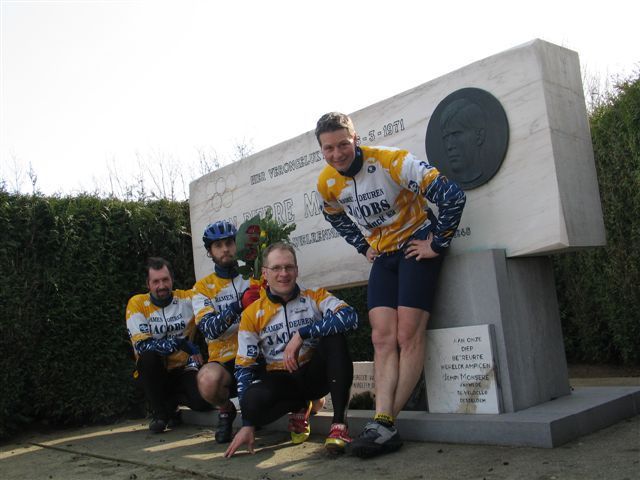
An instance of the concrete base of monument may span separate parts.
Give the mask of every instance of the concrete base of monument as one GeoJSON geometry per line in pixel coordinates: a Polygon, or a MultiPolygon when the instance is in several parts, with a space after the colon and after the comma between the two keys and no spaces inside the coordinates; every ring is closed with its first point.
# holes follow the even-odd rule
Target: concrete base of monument
{"type": "MultiPolygon", "coordinates": [[[[405,440],[445,443],[474,444],[551,448],[559,446],[581,436],[590,434],[640,413],[640,387],[578,387],[569,395],[513,413],[493,414],[437,414],[413,411],[402,412],[397,419],[397,425],[402,436],[405,440]]],[[[214,427],[218,415],[185,410],[182,417],[185,423],[214,427]]],[[[351,410],[348,415],[351,433],[356,435],[372,417],[373,412],[365,410],[351,410]]],[[[321,412],[311,419],[312,433],[328,434],[332,418],[330,412],[321,412]]],[[[286,416],[265,427],[269,429],[286,430],[288,420],[286,416]]],[[[241,425],[239,416],[236,421],[237,428],[241,425]]]]}

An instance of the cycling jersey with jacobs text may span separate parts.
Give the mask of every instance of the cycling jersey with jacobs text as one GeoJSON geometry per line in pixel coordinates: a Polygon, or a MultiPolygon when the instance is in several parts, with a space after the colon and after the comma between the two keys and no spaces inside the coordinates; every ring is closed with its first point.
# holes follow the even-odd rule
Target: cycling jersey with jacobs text
{"type": "Polygon", "coordinates": [[[254,371],[251,367],[255,365],[260,354],[265,358],[267,371],[286,370],[283,356],[286,345],[297,331],[304,341],[298,356],[298,365],[301,366],[309,361],[318,342],[321,337],[357,329],[358,319],[356,310],[324,289],[306,289],[296,286],[296,294],[291,300],[283,303],[279,298],[262,289],[259,298],[243,312],[238,334],[238,349],[235,374],[238,384],[238,394],[240,398],[254,377],[254,371]]]}
{"type": "Polygon", "coordinates": [[[171,303],[165,307],[160,307],[154,304],[149,293],[135,295],[128,302],[126,312],[126,322],[129,336],[134,349],[136,360],[144,351],[152,350],[166,357],[167,369],[172,369],[185,366],[190,355],[178,348],[176,341],[187,336],[190,323],[193,319],[192,292],[190,291],[175,289],[173,293],[173,297],[171,303]]]}
{"type": "Polygon", "coordinates": [[[465,202],[465,194],[455,182],[451,182],[426,161],[420,160],[408,151],[385,147],[356,147],[355,165],[361,167],[351,176],[343,175],[331,166],[325,166],[318,179],[318,191],[324,201],[323,210],[324,216],[341,235],[361,253],[365,254],[369,246],[381,253],[397,251],[419,231],[433,233],[432,247],[438,254],[449,246],[459,222],[465,202]],[[429,210],[429,201],[438,207],[438,218],[429,210]]]}
{"type": "Polygon", "coordinates": [[[237,334],[241,310],[240,304],[243,292],[252,285],[261,284],[257,279],[244,279],[241,275],[237,275],[233,278],[222,278],[214,272],[198,281],[193,288],[193,305],[195,313],[195,321],[197,326],[204,335],[207,341],[209,356],[208,360],[223,363],[235,359],[237,347],[237,334]]]}

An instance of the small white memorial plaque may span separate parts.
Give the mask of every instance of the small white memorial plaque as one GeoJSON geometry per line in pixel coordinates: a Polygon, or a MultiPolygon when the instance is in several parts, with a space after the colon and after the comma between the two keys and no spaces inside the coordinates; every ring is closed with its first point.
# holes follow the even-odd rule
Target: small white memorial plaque
{"type": "Polygon", "coordinates": [[[428,405],[428,411],[432,413],[462,413],[493,414],[500,413],[499,389],[497,384],[496,365],[494,359],[491,325],[472,326],[427,330],[426,337],[425,374],[428,405]]]}

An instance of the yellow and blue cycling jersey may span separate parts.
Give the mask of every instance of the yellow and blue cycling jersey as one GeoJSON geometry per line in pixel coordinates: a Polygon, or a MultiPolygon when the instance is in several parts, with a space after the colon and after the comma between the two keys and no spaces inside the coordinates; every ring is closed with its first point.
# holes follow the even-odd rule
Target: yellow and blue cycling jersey
{"type": "Polygon", "coordinates": [[[298,331],[303,340],[303,344],[299,352],[298,363],[301,366],[309,361],[320,337],[341,333],[357,329],[358,319],[356,310],[324,289],[301,289],[296,285],[296,295],[286,303],[263,288],[260,292],[260,298],[250,305],[242,314],[238,334],[238,351],[236,359],[236,376],[239,398],[243,395],[244,391],[253,379],[254,371],[251,367],[256,365],[258,357],[264,357],[267,371],[278,370],[285,370],[283,354],[286,346],[293,335],[298,331]]]}
{"type": "Polygon", "coordinates": [[[190,355],[179,349],[179,340],[186,338],[193,323],[192,291],[175,289],[173,293],[173,298],[167,306],[163,307],[154,304],[149,293],[135,295],[129,300],[126,310],[126,322],[129,336],[137,359],[139,355],[148,350],[153,350],[166,357],[167,361],[167,370],[185,366],[190,355]]]}
{"type": "Polygon", "coordinates": [[[208,360],[223,363],[235,359],[237,347],[237,334],[241,310],[241,297],[244,291],[252,285],[261,283],[253,278],[245,279],[240,275],[236,274],[226,279],[222,269],[216,269],[216,271],[198,281],[193,288],[193,304],[197,328],[203,333],[207,341],[209,356],[208,360]]]}
{"type": "Polygon", "coordinates": [[[409,152],[388,147],[357,147],[354,163],[350,169],[353,175],[342,174],[329,165],[323,169],[318,180],[318,191],[324,201],[323,210],[324,216],[343,237],[361,253],[365,254],[369,246],[381,253],[393,252],[401,249],[408,240],[422,232],[421,238],[426,238],[426,231],[433,232],[432,249],[439,253],[449,246],[459,222],[465,202],[465,194],[455,182],[451,182],[426,161],[420,160],[409,152]],[[438,218],[429,210],[429,202],[438,206],[438,218]]]}

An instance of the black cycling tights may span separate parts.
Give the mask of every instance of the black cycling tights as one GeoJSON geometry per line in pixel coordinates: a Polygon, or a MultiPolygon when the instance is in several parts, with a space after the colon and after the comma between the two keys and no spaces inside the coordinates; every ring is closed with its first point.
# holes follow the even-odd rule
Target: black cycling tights
{"type": "Polygon", "coordinates": [[[285,371],[268,372],[262,375],[260,381],[249,386],[244,394],[241,405],[244,417],[256,426],[266,425],[291,412],[295,412],[305,407],[308,401],[320,398],[330,392],[334,410],[333,423],[344,423],[345,411],[348,404],[349,394],[353,376],[353,367],[345,338],[342,333],[322,338],[310,361],[293,373],[285,371]]]}
{"type": "Polygon", "coordinates": [[[197,371],[185,371],[182,367],[167,371],[164,357],[154,352],[149,351],[142,354],[138,359],[137,367],[146,396],[154,415],[165,420],[174,412],[178,405],[185,405],[193,410],[200,411],[207,411],[213,407],[200,396],[197,386],[197,371]]]}

